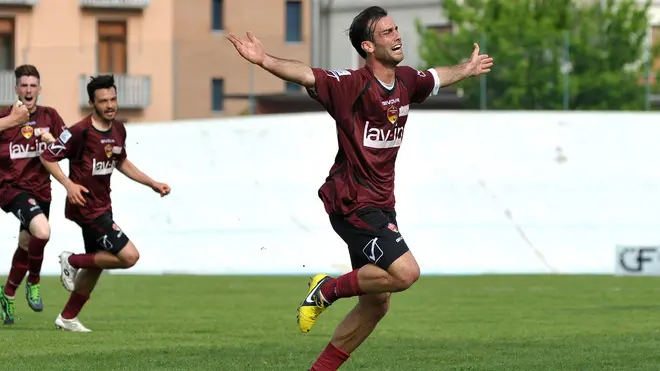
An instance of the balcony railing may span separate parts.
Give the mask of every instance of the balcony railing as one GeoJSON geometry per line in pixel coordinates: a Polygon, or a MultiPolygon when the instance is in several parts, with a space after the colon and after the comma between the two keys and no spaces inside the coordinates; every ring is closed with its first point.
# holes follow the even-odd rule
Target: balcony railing
{"type": "Polygon", "coordinates": [[[4,5],[21,6],[33,6],[39,3],[39,0],[0,0],[0,6],[4,5]]]}
{"type": "MultiPolygon", "coordinates": [[[[119,108],[136,109],[145,109],[151,104],[151,76],[120,75],[114,74],[117,90],[117,96],[119,108]]],[[[88,107],[89,100],[86,87],[91,78],[87,75],[82,75],[79,81],[79,101],[80,107],[88,107]]]]}
{"type": "Polygon", "coordinates": [[[151,2],[151,0],[80,0],[80,6],[84,8],[101,8],[124,9],[143,9],[147,7],[151,2]]]}
{"type": "Polygon", "coordinates": [[[13,70],[5,70],[0,72],[0,106],[4,106],[13,104],[16,100],[17,96],[15,92],[15,79],[13,70]]]}

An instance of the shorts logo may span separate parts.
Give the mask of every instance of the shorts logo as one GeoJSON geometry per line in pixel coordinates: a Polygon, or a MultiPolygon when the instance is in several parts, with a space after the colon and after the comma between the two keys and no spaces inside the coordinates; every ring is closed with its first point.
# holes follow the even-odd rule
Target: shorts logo
{"type": "Polygon", "coordinates": [[[33,206],[36,206],[37,205],[37,201],[36,203],[35,199],[31,198],[29,200],[28,198],[28,203],[33,206]]]}
{"type": "Polygon", "coordinates": [[[396,233],[400,232],[399,231],[396,225],[392,223],[389,223],[387,227],[392,231],[396,233]]]}
{"type": "Polygon", "coordinates": [[[105,235],[97,239],[97,243],[105,250],[107,251],[111,251],[112,250],[114,246],[110,240],[109,239],[107,235],[105,235]]]}
{"type": "Polygon", "coordinates": [[[399,111],[397,107],[394,105],[393,105],[389,107],[387,111],[387,117],[389,121],[393,124],[395,124],[398,118],[399,111]]]}
{"type": "Polygon", "coordinates": [[[32,126],[26,125],[21,128],[21,133],[24,137],[25,139],[29,139],[33,136],[34,132],[34,128],[32,126]]]}
{"type": "Polygon", "coordinates": [[[108,144],[104,147],[105,154],[109,159],[112,155],[113,154],[112,149],[112,145],[108,144]]]}
{"type": "Polygon", "coordinates": [[[363,249],[363,252],[369,261],[373,263],[377,263],[377,262],[384,254],[377,242],[378,236],[367,243],[363,249]]]}
{"type": "Polygon", "coordinates": [[[117,232],[117,238],[121,238],[123,232],[119,227],[117,224],[113,223],[112,228],[114,230],[117,232]]]}

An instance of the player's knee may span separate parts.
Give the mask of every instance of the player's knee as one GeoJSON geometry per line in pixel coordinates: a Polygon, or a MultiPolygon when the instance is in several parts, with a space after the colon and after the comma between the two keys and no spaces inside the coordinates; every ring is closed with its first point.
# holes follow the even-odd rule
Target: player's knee
{"type": "Polygon", "coordinates": [[[137,264],[137,263],[139,259],[139,254],[136,250],[135,252],[131,252],[127,254],[122,257],[122,260],[125,264],[125,268],[130,268],[137,264]]]}
{"type": "Polygon", "coordinates": [[[139,253],[133,244],[130,241],[125,248],[120,252],[119,257],[123,264],[124,268],[130,268],[134,266],[138,261],[140,257],[139,253]]]}
{"type": "Polygon", "coordinates": [[[50,240],[51,231],[50,226],[46,217],[42,213],[33,219],[30,223],[29,227],[31,235],[35,238],[43,240],[50,240]]]}
{"type": "Polygon", "coordinates": [[[416,261],[409,252],[397,260],[389,267],[388,272],[390,274],[391,280],[395,287],[395,291],[402,291],[411,287],[420,277],[420,268],[416,261]]]}

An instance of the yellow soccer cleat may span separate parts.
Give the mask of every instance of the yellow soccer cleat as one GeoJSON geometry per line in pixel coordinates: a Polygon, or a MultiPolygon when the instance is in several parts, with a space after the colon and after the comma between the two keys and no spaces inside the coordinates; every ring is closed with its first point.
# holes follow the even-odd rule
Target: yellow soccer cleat
{"type": "Polygon", "coordinates": [[[298,308],[297,320],[301,332],[305,333],[309,332],[315,323],[319,316],[331,304],[323,300],[320,289],[323,284],[331,278],[331,277],[325,274],[317,274],[309,281],[309,290],[306,297],[302,302],[298,308]]]}

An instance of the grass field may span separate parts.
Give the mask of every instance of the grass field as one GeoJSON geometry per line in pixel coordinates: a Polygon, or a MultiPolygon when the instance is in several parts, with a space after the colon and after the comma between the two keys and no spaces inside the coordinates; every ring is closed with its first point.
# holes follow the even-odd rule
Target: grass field
{"type": "MultiPolygon", "coordinates": [[[[394,295],[390,312],[370,339],[354,354],[341,370],[523,370],[527,371],[592,370],[658,370],[660,363],[658,348],[660,321],[660,284],[653,278],[584,276],[483,276],[479,277],[423,277],[410,291],[394,295]]],[[[53,321],[68,297],[55,277],[43,278],[43,292],[46,308],[42,313],[31,313],[22,296],[17,304],[18,320],[14,326],[4,326],[0,336],[5,350],[0,359],[10,371],[40,370],[306,370],[329,340],[334,327],[356,301],[349,299],[337,303],[325,313],[310,334],[299,334],[295,320],[297,304],[306,293],[306,277],[105,276],[80,319],[95,332],[89,334],[67,333],[54,329],[53,321]]]]}

